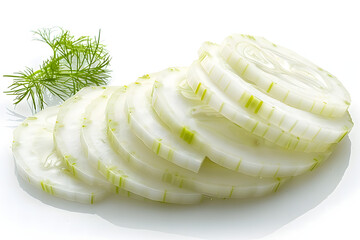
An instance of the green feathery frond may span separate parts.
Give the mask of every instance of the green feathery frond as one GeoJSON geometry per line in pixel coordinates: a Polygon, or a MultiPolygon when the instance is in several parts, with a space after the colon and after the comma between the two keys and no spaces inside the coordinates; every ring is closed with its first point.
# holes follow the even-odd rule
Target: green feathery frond
{"type": "Polygon", "coordinates": [[[53,29],[43,29],[33,32],[37,40],[45,43],[52,49],[53,53],[51,57],[43,62],[39,69],[35,71],[31,68],[27,68],[23,71],[15,73],[11,75],[5,75],[3,76],[13,78],[13,83],[9,86],[9,90],[4,93],[15,96],[14,103],[16,105],[25,99],[29,101],[35,111],[42,109],[46,106],[45,96],[50,94],[64,100],[73,95],[83,87],[97,85],[106,85],[110,77],[108,68],[110,64],[111,58],[104,45],[100,43],[100,29],[97,37],[91,38],[87,36],[83,36],[76,38],[71,35],[69,31],[58,28],[53,29]]]}

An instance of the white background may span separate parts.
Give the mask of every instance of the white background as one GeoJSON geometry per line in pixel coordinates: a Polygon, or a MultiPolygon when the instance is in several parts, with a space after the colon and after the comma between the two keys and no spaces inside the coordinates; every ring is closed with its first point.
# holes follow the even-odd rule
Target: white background
{"type": "MultiPolygon", "coordinates": [[[[207,1],[186,0],[178,1],[74,1],[12,1],[0,2],[0,147],[0,239],[36,239],[116,239],[148,238],[167,239],[200,238],[221,239],[233,238],[240,239],[257,238],[274,239],[359,239],[360,201],[359,129],[360,81],[359,77],[360,35],[359,27],[360,17],[357,1],[207,1]],[[25,183],[16,177],[10,146],[13,127],[20,123],[16,117],[10,116],[7,108],[12,109],[11,98],[2,93],[11,82],[1,76],[21,70],[26,66],[36,67],[51,53],[44,44],[32,40],[32,29],[59,26],[69,30],[76,35],[96,35],[98,30],[102,28],[102,38],[112,55],[112,84],[119,85],[134,81],[138,76],[170,67],[189,65],[197,56],[197,49],[203,41],[221,42],[223,38],[233,33],[241,33],[264,36],[274,42],[292,49],[333,73],[341,80],[352,96],[351,112],[355,125],[349,137],[344,140],[326,164],[312,173],[294,180],[274,195],[260,199],[207,201],[197,206],[177,206],[131,200],[114,197],[93,206],[82,205],[53,198],[25,183]]],[[[16,111],[24,114],[26,108],[19,107],[16,111]]]]}

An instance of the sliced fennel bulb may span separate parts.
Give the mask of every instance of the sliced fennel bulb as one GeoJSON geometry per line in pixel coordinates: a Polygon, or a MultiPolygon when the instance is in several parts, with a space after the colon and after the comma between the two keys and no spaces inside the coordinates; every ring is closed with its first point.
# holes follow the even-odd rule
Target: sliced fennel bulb
{"type": "Polygon", "coordinates": [[[49,107],[33,116],[28,118],[18,127],[14,130],[14,138],[12,147],[15,159],[16,168],[19,175],[31,184],[54,196],[68,200],[83,203],[93,203],[105,197],[108,191],[98,186],[90,186],[77,179],[66,169],[65,165],[57,155],[54,148],[53,135],[53,131],[59,107],[49,107]]]}
{"type": "Polygon", "coordinates": [[[99,97],[94,99],[86,108],[81,134],[83,139],[82,143],[84,148],[88,154],[88,159],[90,163],[95,168],[112,184],[122,189],[151,200],[170,203],[187,204],[191,204],[198,203],[202,198],[201,194],[181,189],[168,183],[164,183],[156,180],[140,171],[133,168],[128,164],[127,159],[119,155],[113,150],[107,137],[105,112],[106,106],[111,95],[115,90],[122,91],[122,88],[109,88],[99,97]]]}
{"type": "Polygon", "coordinates": [[[86,183],[94,185],[101,185],[106,188],[117,190],[114,186],[108,183],[89,163],[87,159],[87,152],[83,148],[81,142],[81,129],[84,127],[83,122],[85,107],[94,99],[102,95],[106,88],[107,87],[89,87],[84,88],[75,95],[66,101],[61,107],[58,114],[54,130],[54,134],[55,146],[58,153],[62,158],[67,167],[72,174],[86,183]]]}
{"type": "Polygon", "coordinates": [[[188,68],[169,68],[163,71],[143,76],[129,86],[117,87],[86,87],[58,107],[49,108],[25,120],[14,132],[13,150],[18,173],[27,181],[46,192],[55,196],[84,203],[92,203],[104,197],[109,192],[119,193],[136,198],[147,199],[166,203],[191,204],[200,202],[204,197],[233,198],[258,197],[277,191],[281,185],[291,178],[315,169],[327,159],[337,145],[351,130],[353,123],[347,110],[350,103],[350,97],[343,85],[331,74],[291,51],[267,41],[263,38],[246,35],[232,35],[219,45],[207,42],[199,49],[199,58],[188,68]]]}
{"type": "MultiPolygon", "coordinates": [[[[228,119],[252,134],[264,139],[288,150],[293,150],[301,152],[325,152],[334,144],[309,140],[298,137],[288,132],[283,130],[277,126],[272,125],[264,121],[256,115],[250,115],[247,110],[237,107],[226,94],[223,93],[214,83],[210,81],[206,73],[202,68],[199,61],[195,61],[190,67],[187,76],[187,81],[189,85],[205,104],[210,105],[215,110],[220,113],[228,119]]],[[[260,101],[251,101],[251,104],[259,105],[260,101]]]]}
{"type": "MultiPolygon", "coordinates": [[[[297,137],[317,142],[332,143],[337,143],[349,132],[353,125],[350,116],[347,111],[342,117],[336,118],[329,118],[294,108],[283,103],[269,96],[256,88],[253,84],[249,83],[233,72],[232,68],[221,58],[218,45],[207,42],[202,45],[199,52],[200,56],[200,63],[202,67],[207,74],[209,80],[213,82],[228,98],[234,105],[247,110],[249,116],[255,115],[264,121],[278,127],[282,130],[288,132],[297,137]]],[[[206,80],[205,84],[209,83],[206,80]]],[[[234,108],[235,112],[238,109],[234,108]]]]}
{"type": "Polygon", "coordinates": [[[125,108],[130,120],[129,122],[132,130],[144,143],[147,146],[158,155],[171,162],[179,166],[192,171],[198,172],[202,163],[205,158],[205,156],[188,144],[182,141],[179,141],[179,138],[173,134],[169,128],[162,122],[153,109],[151,105],[151,93],[154,82],[157,78],[162,76],[162,72],[158,74],[153,74],[149,75],[149,79],[143,80],[139,79],[135,84],[132,84],[127,95],[125,108]]]}
{"type": "MultiPolygon", "coordinates": [[[[126,93],[118,91],[113,94],[108,102],[107,114],[108,132],[113,148],[129,162],[127,163],[148,176],[151,176],[157,180],[173,184],[180,188],[189,189],[203,194],[207,196],[226,198],[237,198],[261,196],[277,190],[285,180],[280,178],[260,178],[247,176],[233,171],[228,170],[207,160],[204,161],[198,173],[195,173],[177,166],[170,162],[160,157],[145,145],[131,130],[128,124],[131,120],[128,115],[124,115],[124,110],[126,98],[126,93]]],[[[165,69],[164,75],[171,71],[165,69]]]]}
{"type": "Polygon", "coordinates": [[[341,117],[347,110],[351,100],[349,94],[339,80],[331,74],[302,57],[294,52],[273,43],[261,37],[255,37],[247,35],[238,34],[227,37],[223,42],[221,53],[223,57],[242,77],[256,86],[268,95],[296,108],[329,117],[341,117]]]}
{"type": "Polygon", "coordinates": [[[205,104],[201,100],[186,83],[186,78],[187,68],[183,68],[176,72],[164,71],[162,77],[157,77],[152,94],[152,104],[159,117],[184,141],[195,147],[200,151],[207,155],[211,160],[220,165],[230,169],[254,176],[271,177],[278,177],[295,176],[305,172],[311,170],[327,157],[329,154],[295,152],[281,148],[249,133],[225,118],[221,114],[205,104]]]}

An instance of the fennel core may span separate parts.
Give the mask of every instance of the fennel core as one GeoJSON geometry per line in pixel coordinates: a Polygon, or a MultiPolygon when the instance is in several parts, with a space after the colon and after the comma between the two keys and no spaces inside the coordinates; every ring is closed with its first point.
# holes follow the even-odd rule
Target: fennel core
{"type": "Polygon", "coordinates": [[[44,109],[47,104],[46,99],[49,97],[56,97],[64,101],[73,95],[83,87],[105,85],[109,82],[110,72],[108,68],[110,64],[111,58],[108,52],[105,48],[106,46],[100,43],[100,38],[101,30],[99,30],[98,36],[93,38],[87,36],[83,36],[76,38],[67,30],[60,28],[52,28],[50,29],[42,29],[34,31],[35,39],[45,43],[52,49],[53,53],[50,57],[41,64],[38,70],[27,67],[24,71],[16,72],[11,75],[5,75],[3,76],[13,78],[13,82],[4,93],[15,96],[14,105],[16,105],[24,99],[28,101],[34,112],[44,109]]]}

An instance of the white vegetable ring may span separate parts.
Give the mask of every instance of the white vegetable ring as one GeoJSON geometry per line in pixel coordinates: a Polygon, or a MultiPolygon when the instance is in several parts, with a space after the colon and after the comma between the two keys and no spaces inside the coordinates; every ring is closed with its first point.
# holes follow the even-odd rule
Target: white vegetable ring
{"type": "Polygon", "coordinates": [[[191,192],[163,182],[154,180],[151,176],[148,176],[142,172],[134,170],[129,163],[127,159],[117,154],[112,148],[107,135],[106,112],[106,106],[111,95],[116,90],[122,91],[121,87],[110,87],[101,96],[93,100],[86,108],[82,131],[82,143],[88,154],[88,159],[93,166],[112,184],[133,194],[156,201],[171,203],[186,204],[192,204],[200,202],[202,198],[201,194],[191,192]]]}
{"type": "Polygon", "coordinates": [[[97,172],[97,170],[92,167],[88,161],[86,149],[84,149],[81,143],[81,130],[84,126],[83,121],[86,106],[105,91],[106,87],[89,87],[84,88],[75,95],[69,99],[62,105],[58,114],[54,132],[55,145],[58,153],[62,158],[67,167],[72,174],[86,183],[93,185],[99,185],[105,188],[114,190],[114,192],[118,192],[118,188],[107,182],[105,178],[97,172]]]}
{"type": "MultiPolygon", "coordinates": [[[[108,104],[107,113],[108,133],[114,148],[126,159],[128,159],[128,163],[144,175],[152,177],[161,182],[174,184],[180,188],[187,189],[212,197],[231,198],[239,198],[261,196],[265,195],[277,190],[285,180],[281,178],[259,178],[249,176],[232,171],[215,164],[208,160],[204,161],[198,173],[196,173],[180,167],[160,157],[145,145],[131,130],[129,124],[130,118],[120,109],[124,109],[125,103],[125,94],[116,91],[112,96],[108,104]]],[[[161,77],[171,82],[171,80],[168,69],[161,73],[161,77]]],[[[176,74],[177,72],[171,72],[176,74]]]]}
{"type": "MultiPolygon", "coordinates": [[[[232,100],[211,81],[206,73],[202,68],[199,61],[195,61],[190,67],[188,72],[187,79],[190,86],[193,90],[200,98],[204,103],[209,105],[228,119],[246,130],[250,133],[267,140],[287,150],[294,150],[300,152],[325,152],[330,148],[332,144],[319,141],[312,141],[295,136],[288,132],[283,130],[277,126],[268,123],[257,116],[249,114],[245,109],[240,108],[233,103],[232,100]]],[[[259,107],[260,101],[251,101],[252,107],[255,103],[259,107]]],[[[252,108],[256,111],[257,107],[252,108]]]]}
{"type": "Polygon", "coordinates": [[[175,72],[164,71],[163,76],[158,77],[153,89],[152,102],[153,106],[158,115],[172,130],[177,135],[185,142],[195,147],[200,151],[204,153],[214,162],[224,167],[249,175],[267,177],[278,177],[295,176],[315,168],[329,153],[322,154],[297,152],[286,150],[269,143],[263,139],[250,134],[227,119],[210,107],[201,101],[201,97],[197,97],[193,91],[186,83],[186,79],[187,67],[175,72]]]}
{"type": "Polygon", "coordinates": [[[223,92],[234,105],[247,111],[249,116],[257,116],[265,122],[267,122],[297,137],[311,141],[329,143],[337,143],[346,135],[353,125],[350,116],[347,111],[342,117],[336,118],[329,118],[298,109],[287,105],[271,97],[259,90],[252,84],[246,81],[235,73],[229,65],[220,57],[218,45],[205,42],[200,49],[200,64],[208,76],[208,79],[213,83],[223,92]]]}
{"type": "Polygon", "coordinates": [[[14,132],[14,138],[12,147],[18,174],[31,184],[54,196],[68,200],[83,203],[93,203],[103,198],[107,193],[106,189],[88,185],[75,178],[66,168],[60,157],[59,159],[54,148],[53,135],[53,131],[57,114],[60,107],[49,107],[33,116],[26,119],[14,132]]]}
{"type": "Polygon", "coordinates": [[[202,163],[205,158],[205,155],[196,150],[191,146],[174,135],[168,127],[158,117],[151,105],[151,93],[154,82],[162,74],[151,74],[151,79],[144,80],[140,79],[130,87],[127,97],[126,111],[129,116],[131,129],[144,143],[146,145],[158,155],[171,162],[179,166],[195,172],[198,172],[202,163]]]}
{"type": "Polygon", "coordinates": [[[350,104],[350,96],[344,87],[336,77],[297,54],[287,49],[272,43],[261,37],[255,37],[247,35],[234,35],[229,37],[223,42],[221,53],[223,57],[234,69],[239,75],[256,86],[268,95],[281,101],[291,106],[307,111],[329,117],[338,117],[344,114],[350,104]]]}

